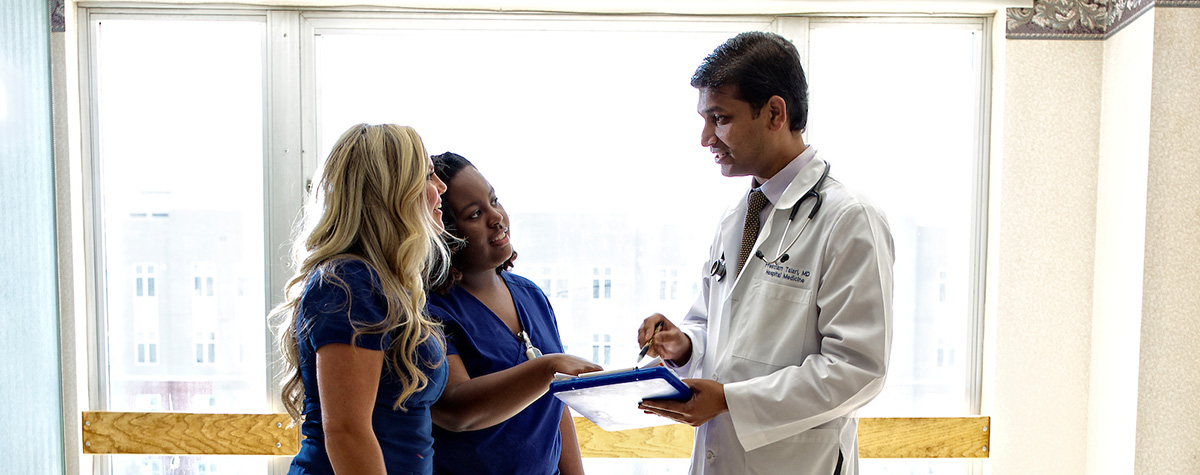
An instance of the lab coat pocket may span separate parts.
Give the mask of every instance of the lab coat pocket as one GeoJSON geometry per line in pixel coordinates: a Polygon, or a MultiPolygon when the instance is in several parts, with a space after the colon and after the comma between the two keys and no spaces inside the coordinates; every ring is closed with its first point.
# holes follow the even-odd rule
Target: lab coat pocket
{"type": "Polygon", "coordinates": [[[749,287],[741,299],[734,301],[731,309],[730,342],[732,354],[737,357],[772,366],[776,368],[801,364],[807,353],[807,343],[815,315],[812,303],[812,290],[794,287],[761,279],[755,279],[749,283],[749,287]]]}
{"type": "Polygon", "coordinates": [[[801,433],[751,451],[746,452],[747,473],[757,475],[779,474],[784,473],[810,475],[819,475],[834,474],[840,450],[840,444],[837,429],[811,429],[801,433]]]}

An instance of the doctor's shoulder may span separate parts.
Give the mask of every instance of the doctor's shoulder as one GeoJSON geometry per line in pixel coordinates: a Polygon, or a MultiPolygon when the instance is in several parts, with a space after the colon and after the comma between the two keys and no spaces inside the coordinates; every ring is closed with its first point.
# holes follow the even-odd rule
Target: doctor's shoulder
{"type": "Polygon", "coordinates": [[[858,207],[867,214],[882,217],[886,220],[886,215],[882,208],[877,205],[869,192],[847,185],[831,176],[829,176],[829,185],[824,188],[825,195],[825,202],[822,206],[827,206],[832,210],[838,210],[833,215],[840,215],[858,207]]]}

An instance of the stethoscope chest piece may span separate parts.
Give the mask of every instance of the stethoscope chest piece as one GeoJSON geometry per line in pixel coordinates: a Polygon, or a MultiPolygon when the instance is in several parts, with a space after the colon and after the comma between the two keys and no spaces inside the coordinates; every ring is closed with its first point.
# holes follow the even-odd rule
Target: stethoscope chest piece
{"type": "Polygon", "coordinates": [[[710,269],[710,276],[714,276],[717,277],[717,281],[719,282],[723,280],[727,273],[726,264],[726,260],[723,253],[719,259],[714,261],[710,269]]]}

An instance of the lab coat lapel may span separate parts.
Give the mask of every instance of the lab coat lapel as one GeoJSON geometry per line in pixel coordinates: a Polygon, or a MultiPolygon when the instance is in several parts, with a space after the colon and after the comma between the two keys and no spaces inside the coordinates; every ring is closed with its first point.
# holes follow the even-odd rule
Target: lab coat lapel
{"type": "MultiPolygon", "coordinates": [[[[801,197],[818,182],[828,164],[815,156],[797,175],[784,191],[778,203],[773,204],[773,209],[761,225],[758,237],[743,270],[732,283],[724,288],[723,300],[728,300],[735,290],[744,285],[742,276],[751,274],[764,264],[754,256],[766,242],[776,242],[772,236],[776,230],[776,223],[780,223],[778,232],[783,232],[792,207],[796,205],[801,197]]],[[[728,268],[736,271],[736,259],[740,250],[740,231],[744,225],[744,220],[748,204],[745,198],[722,222],[722,238],[727,256],[734,256],[728,268]]],[[[770,258],[775,257],[771,252],[763,251],[770,258]]],[[[814,206],[807,203],[802,206],[814,206]]],[[[797,219],[801,218],[798,212],[797,219]]],[[[748,283],[750,278],[746,277],[748,283]]]]}
{"type": "MultiPolygon", "coordinates": [[[[803,196],[819,181],[827,166],[826,162],[818,157],[814,157],[809,163],[805,165],[792,182],[785,190],[781,197],[780,202],[776,207],[776,210],[786,210],[790,213],[792,206],[796,205],[803,196]]],[[[796,214],[796,219],[801,219],[802,213],[807,210],[802,210],[796,214]]],[[[812,206],[811,199],[803,205],[805,206],[812,206]]],[[[786,216],[779,219],[787,220],[786,216]]],[[[805,218],[808,216],[803,214],[805,218]]]]}
{"type": "Polygon", "coordinates": [[[727,212],[723,219],[720,227],[721,233],[722,252],[726,259],[726,272],[725,285],[720,285],[722,301],[728,299],[730,293],[740,276],[736,274],[737,270],[737,261],[740,250],[740,240],[741,230],[744,225],[744,219],[748,205],[744,194],[741,202],[727,212]]]}

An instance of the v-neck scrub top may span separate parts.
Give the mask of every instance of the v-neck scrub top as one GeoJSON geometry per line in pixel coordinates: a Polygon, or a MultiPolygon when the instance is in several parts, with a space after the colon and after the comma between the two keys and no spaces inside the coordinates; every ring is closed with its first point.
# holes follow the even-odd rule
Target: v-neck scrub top
{"type": "MultiPolygon", "coordinates": [[[[332,266],[319,269],[309,277],[299,304],[297,324],[299,355],[299,368],[305,392],[303,408],[305,418],[300,431],[305,436],[299,452],[293,459],[288,473],[295,475],[334,474],[326,449],[322,420],[322,407],[317,380],[316,351],[326,344],[350,344],[354,331],[352,320],[361,324],[375,324],[384,320],[387,310],[386,301],[378,277],[372,268],[362,261],[347,259],[332,266]]],[[[432,474],[434,456],[430,407],[440,395],[447,381],[448,365],[444,362],[441,345],[431,337],[417,349],[421,362],[439,362],[433,369],[422,363],[421,368],[429,378],[425,388],[411,395],[403,404],[404,410],[392,408],[402,390],[401,382],[385,362],[382,370],[372,415],[372,427],[383,454],[388,474],[432,474]]],[[[386,334],[360,334],[354,343],[359,347],[382,352],[391,345],[392,335],[386,334]]]]}
{"type": "MultiPolygon", "coordinates": [[[[544,475],[556,473],[561,446],[559,428],[564,406],[554,395],[546,394],[512,418],[492,427],[475,431],[451,432],[434,425],[435,474],[531,474],[544,475]]],[[[428,296],[429,315],[442,321],[446,335],[447,354],[459,354],[469,375],[474,378],[511,368],[526,361],[524,345],[494,313],[466,290],[455,284],[444,297],[431,292],[428,296]]],[[[533,345],[546,354],[563,352],[555,315],[547,297],[531,280],[503,271],[502,276],[510,291],[522,327],[530,336],[533,345]]]]}

